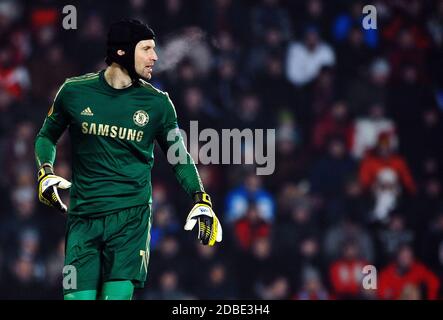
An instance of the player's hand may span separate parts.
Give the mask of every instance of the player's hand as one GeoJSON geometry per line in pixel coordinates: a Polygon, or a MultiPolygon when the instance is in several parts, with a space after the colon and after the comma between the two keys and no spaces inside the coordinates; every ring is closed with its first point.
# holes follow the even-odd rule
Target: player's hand
{"type": "Polygon", "coordinates": [[[72,183],[63,178],[55,175],[51,166],[49,165],[43,165],[38,172],[38,190],[39,200],[46,205],[54,207],[64,213],[68,212],[67,211],[67,207],[61,200],[58,193],[58,188],[63,189],[68,189],[72,183]]]}
{"type": "Polygon", "coordinates": [[[208,245],[213,246],[217,242],[222,242],[222,228],[220,223],[218,219],[212,209],[212,204],[209,195],[203,192],[199,192],[194,195],[194,201],[195,205],[191,210],[186,220],[186,225],[185,223],[184,229],[188,231],[192,230],[197,223],[199,229],[198,233],[198,238],[203,245],[208,245]]]}

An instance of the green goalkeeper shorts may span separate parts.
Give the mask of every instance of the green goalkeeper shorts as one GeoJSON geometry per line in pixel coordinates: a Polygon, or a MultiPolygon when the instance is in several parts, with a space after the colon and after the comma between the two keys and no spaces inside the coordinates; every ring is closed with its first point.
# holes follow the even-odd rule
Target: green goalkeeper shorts
{"type": "Polygon", "coordinates": [[[146,280],[149,257],[150,230],[152,221],[150,205],[144,205],[128,208],[102,217],[92,218],[72,215],[68,215],[65,250],[65,263],[63,283],[64,295],[75,291],[92,290],[100,290],[103,282],[119,280],[131,280],[137,288],[142,288],[146,280]]]}

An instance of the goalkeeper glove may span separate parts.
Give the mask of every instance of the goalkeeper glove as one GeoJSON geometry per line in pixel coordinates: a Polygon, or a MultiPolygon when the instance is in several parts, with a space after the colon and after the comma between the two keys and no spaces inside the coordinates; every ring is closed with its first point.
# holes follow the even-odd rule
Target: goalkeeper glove
{"type": "Polygon", "coordinates": [[[58,193],[58,188],[63,189],[67,189],[71,186],[70,182],[63,178],[55,175],[54,174],[52,166],[46,164],[41,166],[38,172],[38,186],[39,200],[46,205],[54,207],[65,213],[67,212],[67,207],[61,200],[58,193]]]}
{"type": "Polygon", "coordinates": [[[203,192],[199,192],[194,194],[194,202],[195,204],[188,215],[184,229],[188,231],[192,230],[197,222],[199,230],[198,234],[198,238],[203,245],[208,245],[213,246],[217,242],[222,242],[222,228],[220,223],[218,219],[212,209],[212,204],[209,195],[203,192]]]}

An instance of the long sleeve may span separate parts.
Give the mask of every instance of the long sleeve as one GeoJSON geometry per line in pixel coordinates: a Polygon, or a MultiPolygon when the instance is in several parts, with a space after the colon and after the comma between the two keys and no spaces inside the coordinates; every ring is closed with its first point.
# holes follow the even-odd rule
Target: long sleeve
{"type": "Polygon", "coordinates": [[[398,156],[398,161],[396,161],[396,166],[401,180],[404,185],[409,192],[414,195],[417,191],[416,185],[408,166],[403,158],[399,157],[398,156]]]}
{"type": "Polygon", "coordinates": [[[69,124],[68,117],[63,104],[63,98],[65,94],[65,84],[63,84],[57,93],[53,103],[42,126],[35,139],[35,155],[37,167],[39,167],[45,163],[54,164],[56,153],[56,145],[58,140],[69,124]]]}
{"type": "Polygon", "coordinates": [[[177,179],[185,191],[190,195],[196,192],[200,192],[204,191],[204,188],[194,162],[192,158],[186,149],[177,122],[177,118],[174,106],[168,95],[166,95],[165,98],[166,109],[164,118],[163,125],[156,137],[156,139],[169,162],[173,167],[174,172],[177,179]]]}
{"type": "Polygon", "coordinates": [[[361,163],[358,175],[359,175],[359,180],[364,189],[366,190],[370,189],[371,186],[374,180],[374,167],[375,165],[373,160],[371,157],[367,156],[361,162],[361,163]]]}
{"type": "Polygon", "coordinates": [[[423,281],[426,285],[427,293],[427,299],[432,300],[434,300],[438,298],[438,293],[440,285],[440,281],[438,277],[426,267],[422,264],[418,264],[418,268],[417,266],[418,271],[417,273],[421,275],[423,281]]]}
{"type": "Polygon", "coordinates": [[[395,299],[394,286],[394,281],[393,279],[395,278],[394,271],[395,266],[392,264],[381,271],[379,280],[378,285],[378,290],[377,292],[379,299],[395,299]]]}

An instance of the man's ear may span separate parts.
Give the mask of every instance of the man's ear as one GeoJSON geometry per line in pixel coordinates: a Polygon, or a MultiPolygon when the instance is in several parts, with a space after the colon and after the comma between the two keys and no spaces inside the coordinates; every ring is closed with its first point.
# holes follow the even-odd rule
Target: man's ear
{"type": "Polygon", "coordinates": [[[125,53],[125,51],[120,49],[117,51],[117,53],[119,56],[123,56],[125,53]]]}

